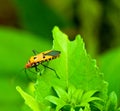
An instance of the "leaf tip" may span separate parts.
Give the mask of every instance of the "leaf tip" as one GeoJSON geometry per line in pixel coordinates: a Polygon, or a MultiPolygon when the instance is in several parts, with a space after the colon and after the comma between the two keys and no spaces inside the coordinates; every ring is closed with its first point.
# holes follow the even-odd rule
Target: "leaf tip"
{"type": "Polygon", "coordinates": [[[52,31],[52,32],[60,30],[58,26],[54,26],[53,30],[52,31]]]}
{"type": "Polygon", "coordinates": [[[16,86],[16,89],[19,93],[21,91],[21,87],[20,86],[16,86]]]}

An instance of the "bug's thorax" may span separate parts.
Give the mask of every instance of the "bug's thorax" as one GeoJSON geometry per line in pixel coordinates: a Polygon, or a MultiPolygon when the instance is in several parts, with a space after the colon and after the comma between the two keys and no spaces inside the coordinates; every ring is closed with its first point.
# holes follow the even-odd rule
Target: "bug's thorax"
{"type": "Polygon", "coordinates": [[[25,66],[25,68],[30,68],[36,66],[34,65],[38,65],[39,62],[40,64],[43,60],[42,57],[43,59],[43,55],[41,54],[37,54],[39,55],[32,56],[29,60],[25,66]]]}

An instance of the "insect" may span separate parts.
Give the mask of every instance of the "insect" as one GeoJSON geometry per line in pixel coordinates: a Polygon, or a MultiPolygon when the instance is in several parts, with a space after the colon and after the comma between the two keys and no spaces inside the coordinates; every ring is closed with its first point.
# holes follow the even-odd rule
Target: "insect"
{"type": "Polygon", "coordinates": [[[62,52],[55,50],[50,50],[43,52],[42,52],[38,54],[36,50],[32,50],[34,54],[35,55],[31,57],[25,66],[25,70],[31,68],[35,68],[36,72],[39,72],[41,70],[38,68],[38,64],[39,66],[40,64],[46,68],[53,70],[58,78],[59,78],[59,77],[54,69],[51,68],[43,64],[45,62],[47,62],[51,60],[55,59],[60,56],[60,53],[62,52]]]}

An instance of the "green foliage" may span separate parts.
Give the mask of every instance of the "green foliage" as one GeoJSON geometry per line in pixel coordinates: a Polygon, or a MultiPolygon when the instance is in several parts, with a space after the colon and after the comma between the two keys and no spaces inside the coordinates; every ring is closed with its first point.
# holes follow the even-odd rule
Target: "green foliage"
{"type": "Polygon", "coordinates": [[[118,103],[117,96],[115,92],[111,92],[104,107],[104,111],[120,111],[120,107],[118,107],[118,103]]]}
{"type": "Polygon", "coordinates": [[[117,97],[115,93],[116,92],[112,92],[111,94],[110,92],[110,95],[106,104],[106,111],[116,111],[117,107],[117,97]]]}
{"type": "MultiPolygon", "coordinates": [[[[51,0],[47,0],[43,1],[37,0],[13,0],[15,4],[11,4],[11,1],[6,2],[0,2],[0,13],[1,23],[6,25],[18,27],[21,29],[19,31],[15,29],[7,28],[0,27],[0,52],[1,50],[0,59],[0,85],[1,89],[0,94],[0,111],[29,111],[28,107],[22,104],[23,101],[18,94],[15,88],[16,84],[17,85],[21,86],[24,91],[30,92],[31,91],[28,87],[29,78],[33,80],[36,78],[36,75],[29,72],[25,74],[23,69],[25,64],[29,58],[32,54],[31,50],[35,49],[38,51],[42,51],[47,50],[51,48],[51,43],[52,39],[50,35],[52,27],[55,25],[64,26],[69,26],[67,27],[62,27],[62,30],[66,31],[72,38],[76,32],[78,33],[80,32],[84,38],[89,53],[95,56],[98,52],[107,48],[116,46],[120,44],[120,33],[119,29],[120,25],[119,19],[120,5],[120,0],[103,1],[87,0],[57,0],[59,1],[51,0]],[[30,32],[30,33],[23,31],[24,29],[30,32]],[[48,7],[51,6],[52,10],[48,7]],[[63,17],[61,15],[64,13],[63,17]],[[15,6],[17,9],[16,11],[15,6]]],[[[68,93],[68,95],[73,94],[72,98],[71,103],[77,103],[75,98],[83,94],[83,92],[89,92],[93,90],[100,92],[92,97],[97,97],[104,100],[105,106],[97,101],[90,102],[90,106],[84,108],[78,109],[81,111],[86,111],[90,110],[95,111],[104,109],[105,110],[114,110],[120,111],[120,108],[117,107],[117,96],[112,92],[107,99],[107,87],[102,75],[96,65],[95,61],[90,58],[87,54],[82,40],[78,35],[74,41],[70,42],[65,35],[55,28],[53,32],[54,38],[54,45],[53,49],[59,50],[62,52],[61,57],[55,60],[49,62],[49,66],[55,69],[60,77],[60,79],[56,78],[54,72],[48,69],[43,70],[42,76],[38,77],[37,81],[35,85],[35,96],[31,97],[40,104],[40,103],[44,104],[44,108],[40,110],[45,110],[55,109],[55,106],[45,99],[46,97],[51,96],[58,97],[58,89],[60,89],[68,93]],[[72,83],[73,87],[74,86],[70,93],[67,92],[72,83]],[[55,86],[59,88],[55,90],[55,86]]],[[[119,68],[120,64],[120,49],[117,49],[106,54],[101,57],[100,62],[100,67],[105,75],[105,80],[109,81],[109,85],[108,89],[109,93],[114,90],[118,96],[118,100],[120,100],[120,90],[119,85],[120,75],[119,77],[120,72],[119,68]]],[[[66,110],[70,108],[70,105],[65,105],[64,109],[66,110]]],[[[77,110],[71,107],[71,111],[77,110]]],[[[61,95],[63,99],[62,102],[65,98],[61,95]]],[[[20,90],[21,95],[22,94],[22,90],[20,90]]],[[[28,101],[32,100],[30,97],[28,101]]],[[[29,102],[27,105],[29,106],[29,102]]]]}
{"type": "Polygon", "coordinates": [[[85,109],[89,109],[90,111],[90,102],[97,101],[102,101],[102,99],[92,96],[98,91],[93,90],[86,92],[85,92],[81,89],[77,89],[73,86],[68,87],[68,90],[66,91],[57,86],[54,86],[53,88],[57,94],[58,96],[59,97],[53,96],[48,96],[45,98],[51,102],[56,105],[56,111],[59,111],[60,109],[64,110],[66,106],[70,108],[68,109],[71,111],[76,109],[81,110],[83,107],[84,111],[85,109]]]}
{"type": "MultiPolygon", "coordinates": [[[[40,104],[39,107],[40,107],[39,110],[41,110],[40,108],[42,108],[40,105],[42,104],[44,110],[54,110],[58,111],[62,109],[64,111],[108,111],[109,107],[111,107],[111,105],[116,108],[117,106],[115,99],[112,99],[107,100],[107,83],[104,81],[103,76],[96,65],[95,60],[92,60],[86,52],[83,41],[79,35],[78,35],[74,41],[69,41],[67,35],[66,35],[60,31],[58,27],[53,28],[53,35],[54,39],[53,44],[53,49],[61,51],[61,53],[60,57],[54,60],[50,61],[49,66],[56,70],[57,73],[60,78],[60,79],[56,77],[54,71],[47,69],[43,71],[41,76],[38,76],[36,81],[35,88],[35,94],[34,99],[30,96],[23,95],[23,91],[19,88],[17,88],[20,93],[25,100],[30,101],[26,103],[32,108],[31,106],[30,106],[32,99],[38,103],[40,104]],[[113,102],[114,103],[108,102],[112,100],[113,102]],[[105,102],[108,101],[107,103],[105,102]]],[[[37,107],[33,111],[37,111],[37,107]]]]}
{"type": "Polygon", "coordinates": [[[120,67],[119,69],[120,63],[120,48],[116,48],[118,49],[114,49],[110,51],[105,53],[101,56],[100,55],[99,61],[99,65],[101,70],[105,75],[104,74],[105,78],[105,81],[106,79],[109,83],[108,89],[109,93],[113,91],[115,91],[118,96],[119,100],[120,98],[120,85],[119,87],[120,83],[120,67]]]}
{"type": "Polygon", "coordinates": [[[25,103],[34,111],[40,111],[39,108],[39,106],[36,100],[31,96],[26,93],[18,86],[16,88],[17,90],[25,100],[25,103]]]}
{"type": "MultiPolygon", "coordinates": [[[[0,54],[1,67],[0,71],[4,72],[3,73],[6,71],[17,70],[19,69],[20,71],[20,68],[24,68],[23,63],[24,65],[27,61],[27,57],[29,60],[29,58],[32,54],[32,50],[34,49],[39,50],[43,51],[41,50],[49,49],[49,48],[51,44],[49,41],[47,41],[43,38],[42,37],[38,38],[38,36],[33,35],[25,31],[22,31],[10,28],[0,27],[0,37],[1,45],[0,43],[1,56],[0,54]],[[24,60],[22,59],[25,58],[24,60]],[[6,69],[7,66],[7,70],[6,69]],[[4,58],[6,59],[3,59],[4,58]],[[15,62],[17,63],[14,63],[15,62]]],[[[6,76],[4,74],[2,76],[6,76]]],[[[11,73],[10,73],[8,74],[13,74],[11,73]]]]}
{"type": "Polygon", "coordinates": [[[49,37],[51,33],[50,31],[51,31],[54,25],[55,24],[61,26],[65,26],[65,23],[67,23],[67,20],[66,22],[61,19],[60,16],[56,15],[58,14],[56,13],[45,5],[43,1],[39,0],[13,0],[17,7],[17,11],[20,13],[18,13],[19,19],[21,21],[18,21],[22,24],[20,24],[22,27],[30,32],[31,32],[40,36],[44,36],[47,39],[52,41],[52,38],[49,37]]]}
{"type": "Polygon", "coordinates": [[[99,44],[97,38],[99,30],[100,29],[95,27],[98,27],[101,17],[102,8],[99,1],[92,0],[88,1],[90,0],[80,0],[79,2],[78,0],[77,10],[77,12],[76,10],[78,16],[81,21],[82,25],[82,28],[83,32],[86,32],[84,33],[83,33],[86,41],[85,41],[87,45],[87,48],[89,52],[92,55],[90,56],[94,56],[98,53],[97,51],[99,50],[99,46],[98,48],[99,44]],[[86,38],[87,36],[87,40],[86,38]]]}
{"type": "Polygon", "coordinates": [[[19,95],[15,88],[17,86],[15,85],[20,85],[23,89],[27,90],[29,79],[28,75],[29,76],[32,78],[33,78],[33,76],[31,77],[32,73],[29,73],[29,75],[26,74],[25,73],[23,69],[30,56],[33,55],[32,50],[35,49],[39,51],[42,50],[50,49],[51,43],[43,38],[38,37],[29,33],[28,32],[11,28],[0,27],[0,42],[1,40],[0,47],[0,52],[1,50],[0,59],[0,85],[1,89],[0,94],[0,103],[2,103],[0,107],[0,110],[3,111],[21,111],[21,108],[18,109],[18,107],[22,107],[23,105],[23,101],[19,95]],[[9,90],[9,95],[8,93],[9,90]]]}

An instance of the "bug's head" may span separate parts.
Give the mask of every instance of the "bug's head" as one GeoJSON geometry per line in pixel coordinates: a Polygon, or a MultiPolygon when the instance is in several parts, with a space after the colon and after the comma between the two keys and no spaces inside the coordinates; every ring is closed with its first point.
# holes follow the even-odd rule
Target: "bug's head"
{"type": "Polygon", "coordinates": [[[29,60],[25,66],[26,70],[28,68],[34,67],[34,66],[37,62],[36,61],[37,57],[36,56],[32,56],[29,60]]]}
{"type": "Polygon", "coordinates": [[[31,63],[29,61],[25,66],[26,69],[31,67],[31,63]]]}

